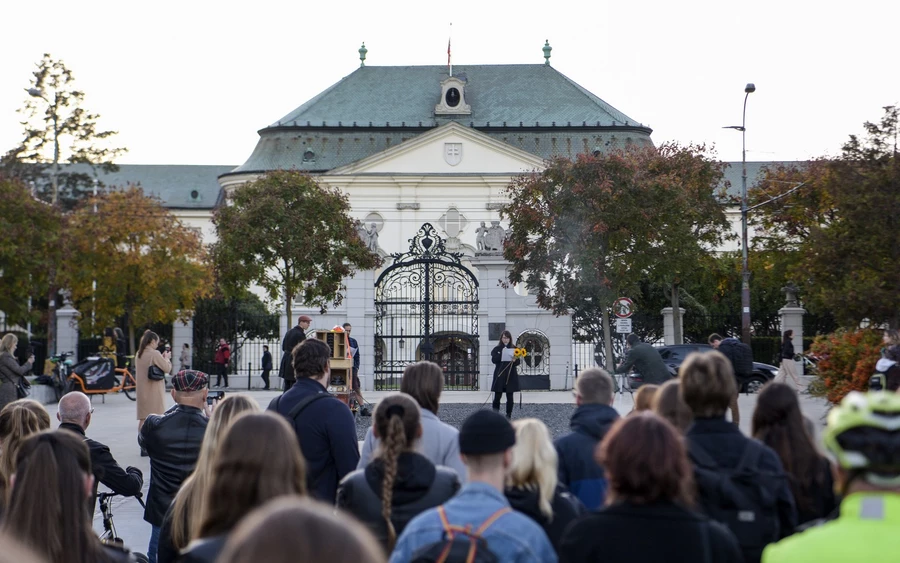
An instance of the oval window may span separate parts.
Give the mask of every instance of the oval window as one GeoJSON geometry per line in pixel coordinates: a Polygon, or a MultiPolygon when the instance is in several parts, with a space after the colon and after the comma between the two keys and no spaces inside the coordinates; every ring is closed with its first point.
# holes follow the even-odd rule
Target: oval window
{"type": "Polygon", "coordinates": [[[454,87],[452,87],[447,90],[445,97],[446,105],[450,107],[456,107],[460,102],[461,98],[459,90],[454,87]]]}

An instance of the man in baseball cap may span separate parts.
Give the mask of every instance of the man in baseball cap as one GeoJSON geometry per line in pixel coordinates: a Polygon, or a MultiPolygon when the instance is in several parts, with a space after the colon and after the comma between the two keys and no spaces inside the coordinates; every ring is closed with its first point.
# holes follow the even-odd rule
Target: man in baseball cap
{"type": "Polygon", "coordinates": [[[209,379],[206,373],[195,370],[181,370],[172,379],[173,386],[172,395],[176,405],[164,413],[149,415],[140,430],[138,441],[142,448],[146,449],[150,458],[150,482],[144,515],[144,520],[151,524],[151,534],[148,552],[151,562],[156,560],[160,531],[166,511],[184,481],[191,473],[196,465],[208,420],[206,412],[209,379]]]}
{"type": "Polygon", "coordinates": [[[506,474],[512,463],[512,449],[516,440],[514,428],[505,417],[491,410],[482,409],[475,412],[464,421],[459,433],[460,454],[468,470],[468,482],[455,497],[443,505],[420,514],[409,523],[400,536],[391,557],[391,562],[403,562],[412,560],[414,554],[427,560],[448,550],[452,557],[460,549],[467,550],[472,536],[476,535],[484,539],[484,544],[478,544],[478,552],[485,547],[500,561],[512,561],[541,563],[557,561],[557,556],[543,529],[530,518],[512,510],[503,492],[506,474]]]}

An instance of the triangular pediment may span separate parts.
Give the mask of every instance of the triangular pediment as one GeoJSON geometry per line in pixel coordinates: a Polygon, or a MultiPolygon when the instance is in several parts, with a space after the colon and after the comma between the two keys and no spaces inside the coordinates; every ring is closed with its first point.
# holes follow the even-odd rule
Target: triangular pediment
{"type": "Polygon", "coordinates": [[[542,159],[532,154],[487,136],[472,128],[463,126],[455,122],[450,122],[379,153],[345,166],[331,170],[327,175],[406,174],[505,174],[515,175],[541,168],[545,165],[542,159]]]}

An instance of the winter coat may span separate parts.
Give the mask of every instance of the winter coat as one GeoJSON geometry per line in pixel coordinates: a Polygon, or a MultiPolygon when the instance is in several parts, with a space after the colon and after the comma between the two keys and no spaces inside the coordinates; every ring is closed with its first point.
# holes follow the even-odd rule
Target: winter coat
{"type": "Polygon", "coordinates": [[[563,536],[559,551],[560,563],[602,562],[609,563],[663,562],[670,563],[742,563],[743,559],[736,539],[724,525],[672,502],[658,502],[650,504],[639,505],[628,503],[617,503],[585,517],[571,526],[563,536]]]}
{"type": "Polygon", "coordinates": [[[585,513],[585,506],[562,485],[558,485],[551,500],[552,518],[548,518],[540,509],[539,502],[539,491],[537,487],[530,488],[520,487],[513,488],[507,487],[504,493],[512,508],[528,516],[543,528],[555,551],[559,552],[559,548],[564,532],[571,523],[582,517],[585,513]]]}
{"type": "MultiPolygon", "coordinates": [[[[455,470],[444,467],[436,466],[423,456],[414,452],[404,452],[398,457],[397,472],[394,482],[391,506],[391,521],[398,537],[413,518],[426,510],[441,505],[455,495],[461,487],[455,470]]],[[[384,475],[384,466],[381,458],[376,458],[364,468],[347,475],[340,484],[337,494],[337,506],[351,513],[368,527],[386,550],[388,540],[387,527],[382,515],[382,483],[384,475]]]]}
{"type": "MultiPolygon", "coordinates": [[[[511,362],[502,362],[502,350],[504,347],[501,342],[491,352],[492,363],[497,367],[495,367],[491,391],[496,392],[516,392],[520,391],[520,386],[518,377],[517,368],[521,360],[517,359],[511,362]]],[[[506,348],[513,349],[514,347],[511,342],[506,348]]]]}
{"type": "MultiPolygon", "coordinates": [[[[778,517],[779,539],[792,534],[798,523],[798,517],[788,477],[784,472],[781,461],[775,451],[760,442],[746,437],[735,424],[728,422],[723,416],[712,418],[696,418],[687,431],[686,438],[689,447],[698,447],[707,453],[722,470],[736,469],[751,441],[757,447],[764,449],[759,459],[758,470],[781,475],[778,486],[770,491],[776,501],[776,509],[778,517]]],[[[745,563],[754,563],[760,560],[762,550],[745,549],[744,554],[745,563]]],[[[697,490],[698,510],[706,510],[701,503],[703,498],[716,493],[701,490],[697,490]]]]}
{"type": "Polygon", "coordinates": [[[557,439],[554,444],[559,458],[559,482],[567,487],[584,505],[589,510],[596,510],[603,506],[607,487],[607,483],[603,470],[594,459],[594,451],[611,426],[619,417],[618,412],[610,406],[599,404],[584,404],[577,408],[570,421],[571,433],[557,439]]]}
{"type": "Polygon", "coordinates": [[[294,347],[306,339],[306,334],[301,327],[296,326],[287,331],[283,340],[282,347],[282,356],[278,376],[288,381],[294,381],[295,377],[292,362],[292,352],[294,347]]]}
{"type": "Polygon", "coordinates": [[[229,345],[225,344],[226,345],[217,347],[214,358],[214,363],[221,365],[226,365],[230,362],[231,352],[229,345]]]}
{"type": "MultiPolygon", "coordinates": [[[[309,493],[317,499],[330,504],[334,503],[338,483],[349,473],[355,469],[359,460],[358,438],[356,432],[356,422],[348,406],[333,396],[313,402],[293,419],[286,420],[295,430],[306,465],[307,483],[309,493]]],[[[309,378],[300,378],[288,391],[272,400],[267,410],[276,412],[287,418],[294,406],[307,397],[328,391],[317,381],[309,378]]]]}
{"type": "Polygon", "coordinates": [[[168,507],[185,479],[193,472],[199,455],[208,420],[199,408],[178,404],[163,415],[151,415],[144,423],[139,434],[139,444],[148,451],[150,461],[151,475],[144,516],[144,520],[155,526],[161,526],[168,507]]]}
{"type": "Polygon", "coordinates": [[[137,416],[138,420],[146,419],[150,414],[163,414],[165,410],[165,380],[154,381],[149,379],[148,374],[150,364],[156,365],[165,373],[169,373],[172,367],[171,362],[163,357],[159,350],[147,347],[141,356],[134,359],[136,390],[137,416]]]}
{"type": "Polygon", "coordinates": [[[659,385],[672,378],[672,376],[657,350],[650,345],[645,343],[639,343],[629,349],[623,362],[616,368],[615,373],[626,373],[633,368],[635,372],[641,375],[644,383],[655,384],[659,385]]]}
{"type": "Polygon", "coordinates": [[[268,351],[264,351],[261,361],[261,366],[263,370],[271,370],[273,367],[273,361],[271,353],[268,351]]]}
{"type": "Polygon", "coordinates": [[[20,366],[15,357],[7,352],[0,353],[0,410],[8,404],[17,400],[18,398],[16,386],[19,382],[31,368],[32,364],[25,364],[20,366]]]}

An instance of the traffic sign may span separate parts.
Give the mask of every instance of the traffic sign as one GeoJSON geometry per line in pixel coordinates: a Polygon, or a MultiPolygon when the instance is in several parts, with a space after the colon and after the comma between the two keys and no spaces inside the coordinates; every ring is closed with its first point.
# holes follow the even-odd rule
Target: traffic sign
{"type": "Polygon", "coordinates": [[[631,317],[634,310],[634,303],[628,297],[620,297],[613,302],[613,311],[616,317],[623,319],[631,317]]]}
{"type": "Polygon", "coordinates": [[[616,321],[616,332],[624,334],[628,334],[632,333],[632,319],[628,318],[617,318],[616,321]]]}

